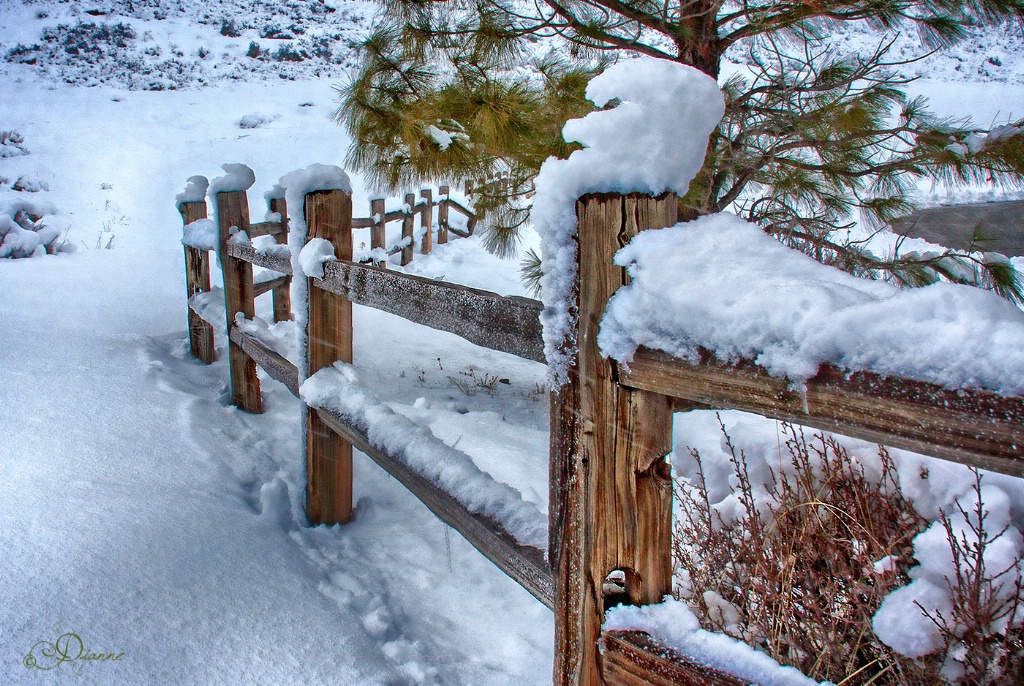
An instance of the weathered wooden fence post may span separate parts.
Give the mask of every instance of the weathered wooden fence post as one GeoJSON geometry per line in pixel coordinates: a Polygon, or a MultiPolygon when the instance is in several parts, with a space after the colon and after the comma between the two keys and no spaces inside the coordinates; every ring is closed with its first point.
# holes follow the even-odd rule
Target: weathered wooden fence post
{"type": "MultiPolygon", "coordinates": [[[[282,284],[272,290],[274,322],[279,322],[291,319],[291,306],[290,295],[291,275],[282,284]]],[[[282,232],[277,238],[278,243],[287,244],[288,240],[288,226],[287,203],[285,198],[270,198],[269,203],[270,212],[279,214],[282,228],[282,232]]]]}
{"type": "MultiPolygon", "coordinates": [[[[371,228],[371,250],[379,248],[386,249],[386,220],[385,199],[381,198],[371,200],[371,217],[373,221],[373,225],[371,228]]],[[[387,263],[386,260],[377,260],[375,259],[373,263],[386,268],[387,263]]]]}
{"type": "Polygon", "coordinates": [[[664,458],[671,449],[671,400],[666,396],[617,386],[614,365],[602,356],[595,340],[608,299],[626,280],[625,271],[612,263],[613,254],[640,230],[665,227],[676,223],[676,197],[670,193],[657,198],[639,195],[592,194],[577,200],[579,277],[576,287],[578,312],[577,351],[568,382],[552,396],[550,549],[555,593],[556,646],[553,682],[560,685],[589,686],[603,683],[598,642],[605,609],[618,603],[655,604],[671,591],[671,472],[664,458]]]}
{"type": "Polygon", "coordinates": [[[216,193],[217,213],[219,224],[219,250],[223,275],[229,349],[230,385],[231,403],[248,412],[261,413],[263,409],[256,363],[240,346],[230,340],[230,331],[234,325],[236,313],[242,312],[247,319],[254,319],[255,311],[252,264],[229,256],[226,245],[231,236],[230,229],[235,226],[240,231],[248,231],[250,222],[246,191],[231,191],[216,193]]]}
{"type": "MultiPolygon", "coordinates": [[[[187,299],[191,299],[197,293],[210,291],[211,287],[208,251],[184,245],[187,299]]],[[[188,312],[189,337],[192,355],[207,364],[212,364],[215,360],[214,328],[189,307],[188,312]]],[[[184,202],[179,205],[179,211],[186,226],[198,220],[207,218],[207,206],[205,201],[184,202]]]]}
{"type": "Polygon", "coordinates": [[[433,237],[432,234],[432,210],[433,206],[431,189],[425,189],[420,191],[420,196],[425,199],[425,204],[421,206],[421,213],[420,215],[421,227],[425,229],[421,245],[421,252],[428,255],[432,250],[433,237]]]}
{"type": "Polygon", "coordinates": [[[439,200],[438,211],[438,245],[448,243],[448,232],[449,210],[448,200],[450,195],[449,185],[439,186],[439,194],[445,198],[439,200]]]}
{"type": "MultiPolygon", "coordinates": [[[[306,514],[310,525],[346,523],[351,519],[352,497],[352,445],[324,424],[315,411],[307,411],[306,431],[307,471],[306,514]]],[[[313,278],[308,278],[307,342],[307,377],[337,361],[353,362],[352,330],[352,303],[347,299],[316,287],[313,278]]],[[[343,190],[315,191],[305,196],[305,220],[307,227],[307,239],[322,238],[332,242],[337,259],[352,261],[353,255],[351,196],[343,190]]]]}
{"type": "MultiPolygon", "coordinates": [[[[472,216],[468,218],[466,230],[471,236],[474,232],[476,221],[476,212],[474,211],[472,216]]],[[[471,179],[465,182],[465,194],[468,199],[473,195],[474,189],[474,183],[471,179]]]]}
{"type": "Polygon", "coordinates": [[[406,193],[404,200],[405,204],[408,208],[403,219],[402,230],[402,236],[403,240],[408,239],[408,245],[402,248],[401,259],[401,265],[404,266],[408,264],[413,260],[414,252],[413,237],[414,239],[414,217],[413,208],[415,204],[415,195],[412,193],[406,193]]]}

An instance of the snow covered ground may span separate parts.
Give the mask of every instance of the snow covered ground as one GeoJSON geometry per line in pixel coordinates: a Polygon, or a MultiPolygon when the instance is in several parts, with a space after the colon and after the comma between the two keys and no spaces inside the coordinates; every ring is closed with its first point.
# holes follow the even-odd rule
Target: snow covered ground
{"type": "MultiPolygon", "coordinates": [[[[237,83],[204,90],[154,93],[33,83],[2,77],[3,125],[22,132],[31,155],[1,160],[0,174],[17,171],[46,181],[51,191],[37,192],[58,209],[48,217],[78,249],[72,253],[0,263],[0,436],[0,683],[37,683],[42,675],[21,665],[34,644],[73,631],[95,652],[124,652],[123,661],[59,668],[52,675],[65,683],[545,683],[550,677],[552,628],[551,613],[489,563],[367,459],[356,460],[356,522],[344,528],[302,528],[303,471],[297,401],[274,381],[264,381],[268,413],[253,417],[226,405],[226,362],[207,368],[188,356],[180,221],[173,200],[191,174],[217,175],[223,161],[244,161],[258,173],[250,202],[258,216],[263,193],[284,173],[316,161],[339,163],[346,141],[331,121],[332,81],[237,83]],[[264,127],[242,130],[237,120],[258,108],[276,118],[264,127]]],[[[409,417],[474,457],[542,509],[546,508],[546,400],[539,390],[544,367],[419,329],[387,315],[356,308],[356,357],[363,371],[379,381],[374,390],[409,417]],[[492,393],[473,384],[473,374],[508,378],[492,393]],[[468,380],[473,396],[462,392],[449,378],[468,380]]],[[[467,280],[515,291],[515,265],[488,258],[473,241],[457,241],[415,266],[429,276],[466,271],[467,280]]],[[[5,189],[0,206],[28,196],[5,189]]],[[[355,207],[368,209],[368,198],[358,187],[355,207]]]]}
{"type": "MultiPolygon", "coordinates": [[[[364,29],[371,5],[341,2],[313,22],[321,33],[287,34],[290,4],[250,0],[234,18],[236,36],[222,35],[225,20],[211,3],[127,2],[72,3],[40,0],[0,5],[0,129],[21,132],[28,155],[0,159],[0,209],[17,202],[35,204],[69,250],[36,259],[0,260],[0,611],[0,683],[167,683],[548,684],[553,635],[551,613],[489,563],[367,459],[356,459],[356,519],[348,527],[303,527],[303,473],[297,401],[277,383],[265,378],[266,415],[250,416],[227,405],[227,363],[205,367],[188,355],[181,227],[173,199],[193,173],[215,177],[224,163],[243,162],[257,172],[250,199],[254,220],[263,214],[262,196],[283,174],[316,162],[340,165],[348,141],[332,121],[336,83],[351,55],[344,46],[364,29]],[[92,62],[47,49],[40,35],[51,27],[58,45],[70,34],[57,26],[122,21],[136,35],[92,62]],[[118,661],[61,666],[45,676],[22,663],[65,633],[75,633],[95,653],[124,653],[118,661]],[[330,54],[315,53],[315,37],[342,35],[330,54]],[[309,52],[301,62],[287,59],[287,45],[309,52]],[[14,191],[18,178],[37,191],[14,191]],[[254,41],[263,58],[245,56],[254,41]],[[129,62],[139,67],[129,71],[108,68],[129,62]]],[[[355,308],[355,363],[389,407],[473,458],[479,467],[543,512],[547,509],[547,410],[544,366],[478,348],[376,311],[355,308]]],[[[989,119],[1018,113],[1024,91],[1010,36],[1001,44],[999,86],[962,81],[953,67],[936,70],[941,78],[916,84],[942,114],[989,119]]],[[[456,241],[414,261],[408,271],[510,294],[523,294],[516,262],[491,258],[471,239],[456,241]]],[[[720,441],[712,419],[693,414],[675,424],[676,446],[700,445],[709,455],[720,441]]],[[[726,421],[758,425],[746,433],[765,443],[775,424],[732,413],[726,421]]],[[[353,178],[356,215],[368,215],[369,197],[359,178],[353,178]]],[[[264,297],[257,312],[271,318],[264,297]]]]}

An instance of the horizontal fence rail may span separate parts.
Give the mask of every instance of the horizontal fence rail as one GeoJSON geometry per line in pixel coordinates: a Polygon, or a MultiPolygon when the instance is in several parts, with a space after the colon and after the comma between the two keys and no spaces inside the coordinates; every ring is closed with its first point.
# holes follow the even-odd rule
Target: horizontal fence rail
{"type": "Polygon", "coordinates": [[[717,407],[740,410],[1016,476],[1024,476],[1024,400],[970,389],[950,390],[934,384],[884,376],[868,372],[851,373],[830,365],[822,365],[817,375],[806,381],[802,392],[749,361],[725,365],[706,352],[699,363],[690,363],[657,351],[639,349],[627,368],[619,367],[620,384],[717,407]]]}

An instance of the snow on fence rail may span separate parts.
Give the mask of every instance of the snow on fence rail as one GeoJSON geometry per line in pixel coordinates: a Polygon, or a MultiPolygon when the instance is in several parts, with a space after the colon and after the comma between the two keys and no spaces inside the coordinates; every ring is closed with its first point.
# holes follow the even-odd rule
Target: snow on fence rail
{"type": "MultiPolygon", "coordinates": [[[[351,453],[353,444],[402,482],[438,516],[556,613],[555,684],[691,684],[737,686],[759,681],[731,675],[728,665],[709,665],[673,651],[643,632],[603,630],[604,611],[616,604],[658,604],[671,590],[672,487],[665,457],[671,450],[672,412],[710,407],[740,409],[1013,475],[1024,476],[1024,398],[940,385],[823,365],[802,392],[748,360],[725,364],[708,352],[697,361],[684,361],[660,352],[639,349],[628,368],[602,356],[596,336],[608,299],[629,279],[624,269],[613,264],[614,253],[637,232],[676,224],[676,195],[588,194],[575,201],[577,277],[570,289],[579,314],[569,350],[568,381],[552,393],[548,551],[524,543],[522,527],[502,521],[503,513],[516,511],[514,501],[467,505],[466,493],[447,487],[408,455],[393,436],[375,436],[368,414],[323,401],[300,379],[298,367],[237,324],[238,312],[252,320],[255,294],[270,287],[276,295],[293,275],[293,263],[285,253],[230,240],[232,227],[255,234],[264,229],[249,223],[245,191],[216,193],[217,243],[221,249],[229,340],[232,403],[251,412],[261,411],[257,364],[304,400],[307,467],[307,515],[311,523],[348,521],[351,505],[351,453]],[[251,276],[253,263],[280,272],[270,286],[256,287],[251,276]]],[[[340,190],[310,192],[304,196],[303,218],[308,228],[306,240],[324,239],[333,246],[335,259],[322,263],[322,276],[308,277],[307,374],[320,384],[338,360],[351,363],[351,302],[367,305],[526,359],[543,360],[540,303],[429,280],[352,262],[350,195],[340,190]]],[[[191,307],[189,317],[193,354],[207,362],[213,361],[212,327],[191,307]]],[[[189,289],[209,290],[209,268],[199,260],[215,242],[185,250],[189,289]]],[[[180,205],[185,222],[206,216],[205,203],[193,201],[180,205]]],[[[279,205],[281,230],[271,222],[266,232],[284,240],[285,206],[279,205]]]]}

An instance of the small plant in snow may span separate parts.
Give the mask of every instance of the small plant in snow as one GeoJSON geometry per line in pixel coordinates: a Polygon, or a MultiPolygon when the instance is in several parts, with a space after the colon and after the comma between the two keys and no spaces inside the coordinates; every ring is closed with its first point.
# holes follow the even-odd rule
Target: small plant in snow
{"type": "MultiPolygon", "coordinates": [[[[780,456],[789,459],[762,484],[752,479],[746,454],[736,448],[719,417],[725,449],[733,469],[726,498],[712,502],[700,453],[691,447],[697,478],[677,480],[678,511],[674,534],[677,596],[689,603],[705,628],[726,634],[754,646],[782,664],[794,666],[813,679],[842,684],[1018,684],[1023,657],[1020,574],[984,569],[985,550],[1007,531],[987,532],[979,484],[976,511],[958,513],[968,522],[966,535],[943,517],[957,571],[946,580],[954,611],[927,613],[940,631],[939,649],[912,658],[901,654],[875,634],[873,620],[889,594],[905,590],[917,573],[915,540],[929,525],[902,492],[895,466],[885,447],[878,446],[879,473],[873,475],[836,440],[817,433],[809,442],[798,428],[783,423],[784,444],[780,456]],[[1002,583],[1002,594],[992,590],[1002,583]]],[[[1016,573],[1022,563],[1018,554],[1010,566],[1016,573]]]]}
{"type": "Polygon", "coordinates": [[[24,137],[16,131],[10,130],[0,131],[0,158],[7,158],[19,156],[28,155],[29,151],[24,145],[24,137]]]}
{"type": "Polygon", "coordinates": [[[496,392],[499,381],[499,377],[485,372],[481,374],[471,366],[465,370],[460,371],[458,376],[448,376],[449,383],[464,393],[469,396],[475,395],[481,389],[492,395],[496,392]]]}

